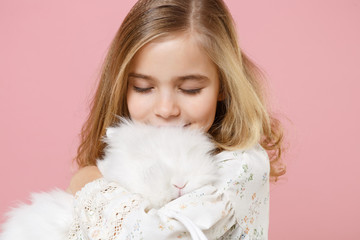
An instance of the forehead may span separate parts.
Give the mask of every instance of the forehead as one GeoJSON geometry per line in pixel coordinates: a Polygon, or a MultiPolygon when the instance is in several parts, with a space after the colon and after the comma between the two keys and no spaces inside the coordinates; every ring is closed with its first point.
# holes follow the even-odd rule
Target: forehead
{"type": "Polygon", "coordinates": [[[217,75],[216,65],[211,60],[205,51],[193,35],[184,33],[177,33],[158,38],[144,45],[135,55],[130,64],[130,72],[132,72],[154,76],[161,78],[163,77],[178,76],[188,74],[217,75]]]}

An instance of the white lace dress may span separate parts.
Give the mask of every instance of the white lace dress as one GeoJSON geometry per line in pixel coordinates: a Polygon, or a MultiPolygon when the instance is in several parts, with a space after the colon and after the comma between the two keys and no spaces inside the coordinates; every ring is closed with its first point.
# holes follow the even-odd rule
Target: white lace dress
{"type": "Polygon", "coordinates": [[[74,208],[75,216],[68,238],[72,240],[81,239],[107,240],[124,239],[191,239],[189,231],[191,226],[185,226],[187,221],[194,225],[204,233],[208,239],[268,239],[269,211],[269,161],[267,153],[258,143],[251,150],[225,151],[217,155],[216,159],[221,177],[216,186],[205,186],[193,192],[184,195],[172,201],[159,209],[147,209],[149,202],[137,194],[130,193],[114,182],[110,182],[103,178],[98,179],[85,185],[76,195],[74,208]]]}

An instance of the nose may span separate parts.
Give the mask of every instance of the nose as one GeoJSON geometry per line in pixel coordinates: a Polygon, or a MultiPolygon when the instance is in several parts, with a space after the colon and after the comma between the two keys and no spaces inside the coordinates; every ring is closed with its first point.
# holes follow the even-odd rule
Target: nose
{"type": "Polygon", "coordinates": [[[155,108],[155,115],[164,119],[168,119],[174,117],[176,117],[180,115],[180,109],[177,102],[176,97],[171,94],[165,94],[167,95],[159,96],[159,98],[157,100],[155,108]]]}
{"type": "Polygon", "coordinates": [[[182,189],[186,186],[186,182],[185,184],[177,184],[179,185],[173,184],[173,186],[181,190],[182,189]],[[182,186],[181,187],[181,185],[182,185],[182,186]]]}

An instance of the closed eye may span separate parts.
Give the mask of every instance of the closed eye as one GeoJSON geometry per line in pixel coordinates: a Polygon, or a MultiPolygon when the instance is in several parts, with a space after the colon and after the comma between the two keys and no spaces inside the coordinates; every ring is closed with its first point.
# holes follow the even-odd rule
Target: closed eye
{"type": "Polygon", "coordinates": [[[193,95],[197,94],[201,92],[202,88],[190,89],[184,89],[180,88],[181,91],[186,94],[193,95]]]}
{"type": "Polygon", "coordinates": [[[133,86],[134,91],[138,92],[139,93],[146,93],[150,92],[153,88],[154,87],[142,88],[134,86],[133,86]]]}

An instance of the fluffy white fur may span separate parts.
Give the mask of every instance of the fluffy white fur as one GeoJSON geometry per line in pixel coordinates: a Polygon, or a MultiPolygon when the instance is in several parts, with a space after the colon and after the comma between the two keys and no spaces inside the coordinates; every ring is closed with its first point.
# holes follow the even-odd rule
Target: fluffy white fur
{"type": "Polygon", "coordinates": [[[60,189],[56,189],[52,191],[40,193],[33,193],[31,196],[32,205],[22,204],[7,213],[8,219],[2,226],[2,232],[0,235],[0,240],[49,240],[47,239],[56,240],[63,240],[67,239],[73,216],[73,196],[60,189]]]}
{"type": "MultiPolygon", "coordinates": [[[[106,179],[117,182],[129,191],[135,193],[139,193],[149,200],[152,206],[157,208],[179,196],[207,184],[211,184],[216,178],[216,167],[209,152],[215,147],[207,136],[198,131],[176,127],[154,127],[138,123],[136,124],[123,119],[121,124],[107,129],[107,133],[104,140],[107,144],[104,158],[97,161],[98,167],[106,179]],[[184,188],[180,190],[173,185],[184,188]]],[[[3,224],[0,240],[49,240],[61,240],[66,239],[73,217],[73,196],[61,190],[57,189],[50,192],[32,194],[31,205],[22,204],[8,213],[8,220],[3,224]]]]}
{"type": "Polygon", "coordinates": [[[103,160],[98,160],[97,165],[102,173],[107,179],[118,182],[121,186],[133,193],[139,193],[144,197],[150,201],[152,208],[158,208],[170,201],[186,193],[190,192],[207,184],[211,184],[216,179],[216,166],[212,159],[210,153],[215,147],[208,137],[199,130],[190,129],[186,129],[178,127],[156,127],[138,123],[134,124],[123,119],[123,123],[116,127],[108,128],[105,140],[107,144],[105,151],[105,156],[103,160]],[[183,187],[181,190],[176,187],[183,187]]]}

